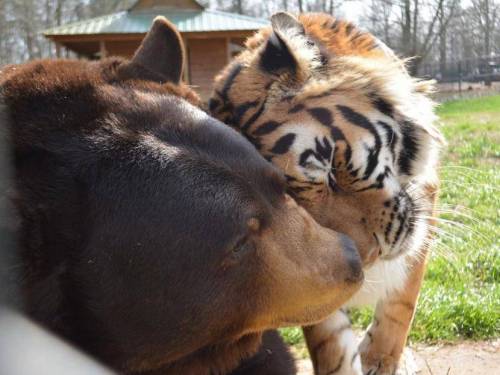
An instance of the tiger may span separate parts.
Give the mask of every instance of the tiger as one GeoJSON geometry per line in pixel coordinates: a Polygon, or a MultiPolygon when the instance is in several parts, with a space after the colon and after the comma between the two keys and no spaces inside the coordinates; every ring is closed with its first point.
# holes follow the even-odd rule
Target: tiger
{"type": "Polygon", "coordinates": [[[342,308],[321,322],[302,329],[316,375],[337,374],[358,374],[383,375],[396,373],[412,322],[424,274],[437,213],[435,208],[440,184],[438,173],[441,150],[446,141],[440,131],[431,94],[434,89],[434,82],[412,78],[408,72],[407,63],[376,37],[351,23],[325,14],[307,13],[296,16],[281,11],[271,16],[271,25],[260,30],[246,41],[243,49],[215,78],[207,109],[211,114],[237,130],[250,140],[266,159],[282,170],[286,178],[288,191],[321,225],[347,234],[355,241],[364,262],[365,281],[361,290],[342,308]],[[348,313],[349,307],[375,305],[373,319],[359,344],[353,331],[348,313]]]}

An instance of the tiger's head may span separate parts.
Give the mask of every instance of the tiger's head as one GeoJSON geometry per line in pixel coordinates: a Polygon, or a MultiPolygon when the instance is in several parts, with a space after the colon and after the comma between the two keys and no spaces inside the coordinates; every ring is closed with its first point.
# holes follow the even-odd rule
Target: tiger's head
{"type": "Polygon", "coordinates": [[[351,24],[323,14],[304,14],[297,18],[287,13],[277,13],[271,18],[272,26],[261,30],[247,41],[245,49],[217,76],[209,106],[213,115],[242,132],[268,160],[281,168],[287,179],[290,193],[323,225],[345,233],[355,240],[367,265],[378,259],[392,259],[400,255],[418,252],[425,240],[438,186],[437,163],[442,136],[434,126],[435,118],[432,101],[425,95],[431,88],[430,83],[418,81],[410,77],[402,61],[386,46],[370,34],[361,31],[351,24]]]}

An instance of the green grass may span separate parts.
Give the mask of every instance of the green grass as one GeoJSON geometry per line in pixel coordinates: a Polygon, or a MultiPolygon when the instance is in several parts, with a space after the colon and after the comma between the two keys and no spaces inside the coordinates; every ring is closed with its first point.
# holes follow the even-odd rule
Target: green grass
{"type": "MultiPolygon", "coordinates": [[[[437,109],[442,122],[442,130],[448,142],[441,169],[442,189],[440,196],[440,206],[448,212],[441,214],[441,218],[455,222],[451,224],[440,224],[443,233],[436,242],[429,263],[419,302],[416,316],[410,335],[410,341],[430,342],[445,341],[450,342],[462,339],[482,339],[500,337],[500,248],[499,244],[500,228],[500,95],[483,98],[453,101],[442,105],[437,109]]],[[[359,328],[365,328],[371,320],[373,310],[367,308],[353,312],[353,324],[359,328]]],[[[283,337],[291,344],[300,344],[303,340],[297,328],[282,330],[283,337]]]]}

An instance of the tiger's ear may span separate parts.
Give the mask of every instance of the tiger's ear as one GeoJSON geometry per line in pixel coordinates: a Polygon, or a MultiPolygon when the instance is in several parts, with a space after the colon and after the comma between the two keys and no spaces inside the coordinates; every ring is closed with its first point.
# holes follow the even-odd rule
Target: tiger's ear
{"type": "Polygon", "coordinates": [[[127,78],[140,79],[154,81],[160,83],[170,82],[176,84],[180,83],[182,75],[184,60],[184,50],[182,40],[175,26],[164,17],[159,16],[154,19],[152,27],[145,37],[129,63],[124,68],[124,72],[127,78]]]}
{"type": "Polygon", "coordinates": [[[272,74],[279,74],[288,71],[292,73],[296,72],[298,66],[298,62],[290,43],[294,37],[303,37],[305,34],[304,28],[297,18],[290,14],[285,12],[278,12],[271,17],[272,31],[267,41],[262,53],[260,62],[262,69],[272,74]]]}

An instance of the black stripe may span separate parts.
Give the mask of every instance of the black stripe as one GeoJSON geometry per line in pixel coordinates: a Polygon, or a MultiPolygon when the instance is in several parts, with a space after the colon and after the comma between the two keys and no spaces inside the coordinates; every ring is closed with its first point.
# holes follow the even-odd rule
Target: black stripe
{"type": "Polygon", "coordinates": [[[231,69],[220,93],[221,98],[222,97],[223,101],[227,101],[228,97],[228,93],[235,79],[241,71],[243,67],[241,64],[235,64],[231,69]]]}
{"type": "Polygon", "coordinates": [[[372,103],[377,109],[379,111],[385,115],[392,118],[394,114],[394,110],[393,105],[388,102],[384,99],[375,94],[371,94],[372,103]]]}
{"type": "Polygon", "coordinates": [[[310,115],[318,121],[325,126],[329,127],[332,126],[333,122],[333,116],[330,110],[327,109],[322,107],[314,107],[316,108],[311,108],[307,110],[310,115]]]}
{"type": "MultiPolygon", "coordinates": [[[[233,123],[232,114],[233,106],[228,97],[228,93],[234,81],[237,76],[241,71],[243,67],[241,64],[234,64],[230,69],[227,79],[225,81],[221,91],[216,90],[215,93],[221,98],[222,106],[218,109],[217,113],[228,113],[232,115],[225,118],[223,121],[231,125],[233,123]]],[[[211,109],[212,113],[216,108],[218,103],[219,102],[211,100],[209,103],[209,108],[213,108],[211,109]]]]}
{"type": "Polygon", "coordinates": [[[371,41],[370,46],[368,47],[370,50],[379,49],[380,49],[380,48],[379,44],[375,41],[371,41]]]}
{"type": "Polygon", "coordinates": [[[368,159],[367,164],[364,175],[362,179],[367,180],[371,175],[375,169],[378,163],[378,157],[380,153],[381,144],[376,141],[376,143],[374,148],[370,148],[369,151],[368,159]]]}
{"type": "Polygon", "coordinates": [[[378,182],[369,185],[363,188],[355,190],[357,193],[373,189],[379,189],[383,188],[383,184],[381,184],[378,182]]]}
{"type": "MultiPolygon", "coordinates": [[[[350,170],[349,174],[353,177],[357,177],[358,176],[359,168],[358,168],[354,170],[350,170]]],[[[349,164],[348,167],[348,169],[350,169],[353,167],[349,168],[349,166],[352,164],[349,164]]]]}
{"type": "Polygon", "coordinates": [[[330,143],[326,137],[323,137],[323,144],[320,142],[318,138],[315,138],[315,142],[316,152],[320,155],[323,160],[329,161],[332,155],[333,148],[332,147],[330,143]]]}
{"type": "Polygon", "coordinates": [[[239,126],[242,118],[249,109],[255,107],[259,104],[258,100],[253,101],[245,102],[234,109],[234,113],[233,122],[234,124],[239,126]]]}
{"type": "Polygon", "coordinates": [[[365,33],[358,31],[350,38],[351,43],[352,42],[354,42],[358,39],[364,36],[365,34],[365,33]]]}
{"type": "Polygon", "coordinates": [[[346,36],[349,36],[354,29],[354,25],[350,23],[347,23],[345,28],[346,34],[346,36]]]}
{"type": "Polygon", "coordinates": [[[288,111],[289,114],[293,114],[301,111],[306,108],[304,104],[297,104],[288,111]]]}
{"type": "Polygon", "coordinates": [[[352,150],[349,144],[346,141],[346,148],[344,152],[344,158],[346,163],[349,163],[351,159],[352,155],[352,150]]]}
{"type": "Polygon", "coordinates": [[[256,136],[261,136],[266,135],[272,132],[278,128],[281,124],[281,123],[274,121],[271,120],[264,123],[257,128],[252,134],[256,136]]]}
{"type": "Polygon", "coordinates": [[[403,231],[404,227],[405,219],[403,215],[399,214],[397,217],[398,221],[399,219],[399,224],[400,224],[395,236],[395,238],[393,242],[393,244],[396,244],[398,241],[403,231]]]}
{"type": "Polygon", "coordinates": [[[385,242],[388,243],[390,243],[389,239],[389,235],[392,228],[392,218],[387,225],[384,234],[385,242]]]}
{"type": "Polygon", "coordinates": [[[306,150],[302,152],[299,158],[299,164],[303,167],[305,167],[308,159],[311,155],[315,156],[316,159],[318,159],[315,152],[311,149],[306,149],[306,150]]]}
{"type": "Polygon", "coordinates": [[[306,168],[308,160],[311,155],[323,165],[325,166],[329,164],[332,156],[333,149],[330,143],[326,137],[323,137],[323,145],[317,137],[315,137],[315,150],[311,149],[307,149],[300,154],[299,160],[299,164],[306,168]]]}
{"type": "Polygon", "coordinates": [[[335,126],[331,126],[331,134],[334,141],[346,141],[346,138],[344,134],[341,129],[335,126]]]}
{"type": "Polygon", "coordinates": [[[380,137],[376,129],[372,123],[363,115],[346,106],[338,105],[337,104],[337,108],[342,114],[345,119],[355,125],[367,130],[371,133],[374,138],[375,142],[375,146],[369,150],[369,153],[367,165],[363,178],[363,180],[367,180],[373,172],[376,167],[378,163],[378,158],[382,144],[380,137]]]}
{"type": "Polygon", "coordinates": [[[376,178],[377,183],[375,185],[377,186],[374,188],[378,189],[382,189],[384,187],[384,183],[383,182],[386,177],[387,176],[385,172],[384,173],[380,173],[376,178]]]}
{"type": "Polygon", "coordinates": [[[289,189],[295,193],[299,193],[304,191],[308,191],[314,188],[310,186],[289,186],[289,189]]]}
{"type": "Polygon", "coordinates": [[[246,132],[251,125],[258,119],[263,112],[265,108],[266,100],[267,102],[267,96],[266,98],[262,103],[257,111],[242,125],[241,130],[242,132],[246,132]]]}
{"type": "Polygon", "coordinates": [[[367,188],[361,190],[368,190],[368,188],[382,189],[384,187],[384,183],[383,182],[387,176],[388,176],[393,173],[392,172],[390,168],[391,167],[385,166],[384,171],[385,172],[380,173],[376,178],[376,183],[372,184],[367,188]]]}
{"type": "Polygon", "coordinates": [[[412,169],[412,163],[417,157],[419,151],[419,147],[417,133],[416,125],[408,121],[406,121],[400,124],[402,136],[402,145],[398,160],[399,169],[402,174],[411,175],[412,169]]]}
{"type": "Polygon", "coordinates": [[[296,134],[292,133],[290,133],[283,136],[278,140],[270,151],[271,153],[278,154],[282,154],[287,153],[296,138],[296,134]]]}
{"type": "MultiPolygon", "coordinates": [[[[220,101],[214,98],[210,98],[208,105],[209,105],[209,110],[210,112],[214,112],[217,107],[221,104],[220,101]]],[[[220,92],[219,92],[216,94],[220,95],[220,92]]]]}
{"type": "Polygon", "coordinates": [[[340,141],[344,141],[345,143],[344,158],[346,164],[349,164],[350,161],[352,156],[352,151],[351,147],[348,143],[344,134],[341,129],[333,125],[330,128],[331,134],[334,141],[335,142],[340,141]]]}
{"type": "Polygon", "coordinates": [[[369,131],[373,136],[375,138],[379,137],[378,133],[372,123],[363,115],[355,111],[349,107],[341,105],[336,105],[337,108],[342,114],[345,119],[355,125],[365,129],[369,131]]]}

